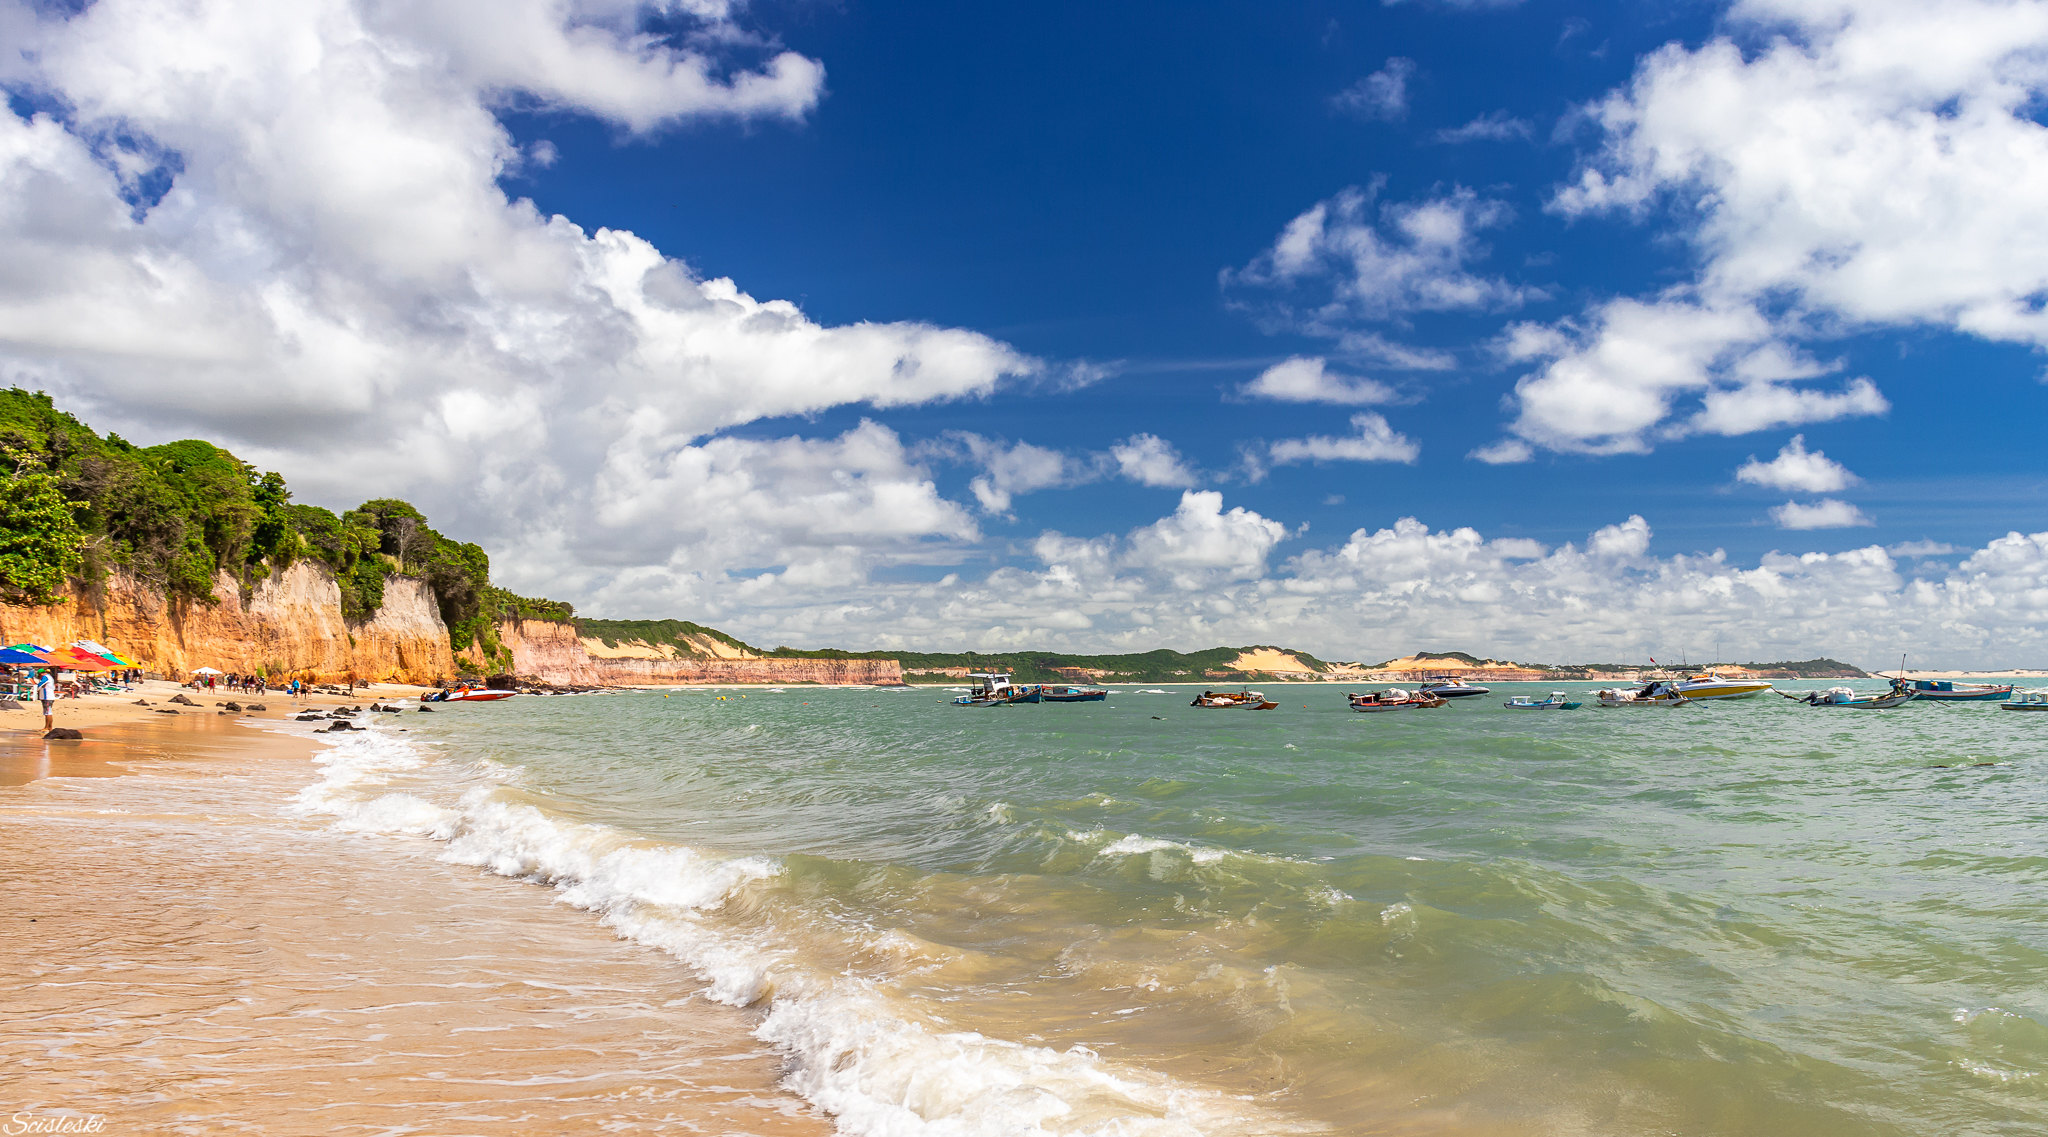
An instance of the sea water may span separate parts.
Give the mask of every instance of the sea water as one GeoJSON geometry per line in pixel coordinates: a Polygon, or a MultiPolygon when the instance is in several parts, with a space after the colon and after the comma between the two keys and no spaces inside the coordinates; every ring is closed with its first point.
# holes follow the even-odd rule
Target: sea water
{"type": "Polygon", "coordinates": [[[334,744],[294,809],[338,826],[433,840],[444,859],[545,887],[621,936],[680,959],[784,1057],[785,1083],[854,1134],[1235,1134],[1302,1133],[1689,1135],[2041,1134],[2048,1126],[2048,718],[1977,705],[1915,705],[1884,712],[1808,708],[1773,696],[1672,708],[1598,709],[1511,712],[1502,700],[1549,687],[1506,685],[1440,709],[1359,716],[1332,686],[1273,686],[1273,712],[1192,709],[1187,687],[1117,688],[1106,703],[961,709],[934,689],[636,693],[510,701],[389,717],[334,744]]]}

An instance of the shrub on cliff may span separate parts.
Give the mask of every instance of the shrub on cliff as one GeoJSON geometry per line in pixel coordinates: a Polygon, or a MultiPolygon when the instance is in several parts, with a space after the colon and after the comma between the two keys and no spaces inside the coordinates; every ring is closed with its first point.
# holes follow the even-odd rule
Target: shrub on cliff
{"type": "Polygon", "coordinates": [[[34,455],[19,450],[8,453],[13,468],[0,490],[0,593],[13,603],[52,604],[70,576],[81,568],[85,535],[72,513],[76,504],[64,495],[57,475],[41,467],[34,455]]]}

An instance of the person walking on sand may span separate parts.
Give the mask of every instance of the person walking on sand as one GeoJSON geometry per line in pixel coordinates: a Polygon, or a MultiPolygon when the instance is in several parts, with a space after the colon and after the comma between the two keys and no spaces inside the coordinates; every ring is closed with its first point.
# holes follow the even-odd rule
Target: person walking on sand
{"type": "Polygon", "coordinates": [[[33,688],[34,697],[40,702],[44,720],[44,728],[46,732],[54,728],[54,713],[53,709],[56,693],[54,674],[51,670],[45,669],[38,672],[33,688]]]}

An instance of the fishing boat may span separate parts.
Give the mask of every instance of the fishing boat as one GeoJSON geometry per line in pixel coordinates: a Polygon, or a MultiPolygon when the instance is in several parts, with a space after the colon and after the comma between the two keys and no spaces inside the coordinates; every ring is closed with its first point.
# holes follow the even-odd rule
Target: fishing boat
{"type": "Polygon", "coordinates": [[[1896,685],[1886,692],[1858,693],[1847,687],[1835,687],[1822,691],[1807,692],[1803,696],[1777,692],[1785,697],[1812,707],[1830,707],[1854,709],[1890,709],[1905,705],[1917,697],[1917,692],[1896,685]]]}
{"type": "Polygon", "coordinates": [[[1044,702],[1078,702],[1103,701],[1109,692],[1105,689],[1101,689],[1048,685],[1041,688],[1041,696],[1044,702]]]}
{"type": "Polygon", "coordinates": [[[464,686],[457,688],[435,692],[421,696],[421,702],[473,702],[496,701],[513,697],[519,693],[515,691],[494,689],[478,689],[464,686]]]}
{"type": "Polygon", "coordinates": [[[1675,689],[1675,681],[1655,680],[1638,689],[1608,688],[1595,692],[1599,704],[1604,707],[1671,707],[1688,705],[1694,700],[1675,689]]]}
{"type": "Polygon", "coordinates": [[[1352,693],[1346,695],[1351,709],[1363,713],[1369,713],[1443,707],[1446,703],[1445,699],[1419,690],[1413,693],[1399,688],[1391,688],[1384,691],[1361,694],[1352,693]]]}
{"type": "Polygon", "coordinates": [[[2000,704],[2002,709],[2014,711],[2039,711],[2048,712],[2048,690],[2030,690],[2015,694],[2007,701],[2000,704]]]}
{"type": "Polygon", "coordinates": [[[1764,680],[1727,676],[1708,670],[1702,670],[1676,680],[1671,685],[1677,692],[1692,700],[1716,700],[1749,698],[1774,690],[1772,683],[1764,680]]]}
{"type": "Polygon", "coordinates": [[[1191,702],[1192,707],[1208,709],[1234,709],[1269,710],[1277,708],[1277,702],[1268,700],[1262,693],[1242,690],[1237,693],[1205,691],[1191,702]]]}
{"type": "Polygon", "coordinates": [[[2016,689],[2014,684],[1999,685],[1961,682],[1946,680],[1904,680],[1905,688],[1912,690],[1919,699],[1944,702],[1986,701],[2003,700],[2013,695],[2016,689]]]}
{"type": "Polygon", "coordinates": [[[1567,701],[1565,693],[1560,691],[1552,691],[1544,701],[1534,701],[1529,695],[1518,695],[1502,704],[1508,709],[1533,710],[1578,710],[1583,704],[1577,701],[1567,701]]]}
{"type": "Polygon", "coordinates": [[[1039,703],[1042,697],[1042,690],[1039,686],[1013,684],[1009,673],[972,673],[968,677],[975,681],[969,692],[951,701],[952,705],[967,707],[988,707],[1039,703]]]}
{"type": "Polygon", "coordinates": [[[1455,676],[1437,676],[1431,678],[1424,684],[1418,688],[1418,692],[1442,699],[1449,699],[1490,694],[1490,688],[1469,683],[1455,676]]]}

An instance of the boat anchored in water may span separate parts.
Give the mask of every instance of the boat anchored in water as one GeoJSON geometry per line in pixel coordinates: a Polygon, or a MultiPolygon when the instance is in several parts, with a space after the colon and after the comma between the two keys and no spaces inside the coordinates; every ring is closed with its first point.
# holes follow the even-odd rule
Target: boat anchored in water
{"type": "Polygon", "coordinates": [[[1108,693],[1107,689],[1102,689],[1047,685],[1041,688],[1043,702],[1084,702],[1105,700],[1108,693]]]}
{"type": "Polygon", "coordinates": [[[1902,706],[1916,698],[1918,694],[1910,689],[1896,685],[1887,692],[1858,693],[1847,687],[1835,687],[1822,691],[1812,691],[1800,696],[1777,692],[1785,697],[1812,707],[1829,707],[1855,709],[1890,709],[1902,706]]]}
{"type": "Polygon", "coordinates": [[[421,696],[421,702],[482,702],[503,700],[515,696],[520,692],[509,690],[472,688],[467,686],[462,686],[457,688],[431,693],[421,696]]]}
{"type": "Polygon", "coordinates": [[[1774,690],[1773,684],[1764,680],[1725,675],[1709,670],[1703,670],[1674,681],[1669,685],[1680,694],[1691,700],[1713,700],[1749,698],[1774,690]]]}
{"type": "Polygon", "coordinates": [[[1577,701],[1567,701],[1565,691],[1552,691],[1544,701],[1536,701],[1527,695],[1519,695],[1510,699],[1503,704],[1507,709],[1535,710],[1570,710],[1579,709],[1583,704],[1577,701]]]}
{"type": "Polygon", "coordinates": [[[1190,707],[1210,709],[1235,709],[1268,710],[1277,708],[1277,702],[1269,700],[1261,693],[1243,690],[1237,693],[1205,691],[1191,702],[1190,707]]]}
{"type": "Polygon", "coordinates": [[[1961,682],[1946,680],[1905,680],[1905,687],[1913,691],[1919,699],[1944,702],[1985,701],[2004,700],[2013,695],[2017,688],[2012,684],[1999,685],[1961,682]]]}
{"type": "Polygon", "coordinates": [[[1442,699],[1448,699],[1486,695],[1491,693],[1488,687],[1472,684],[1454,676],[1434,676],[1417,689],[1419,693],[1442,699]]]}
{"type": "Polygon", "coordinates": [[[2048,712],[2048,690],[2037,689],[2015,693],[2008,701],[2000,704],[2002,709],[2014,711],[2035,711],[2048,712]]]}
{"type": "Polygon", "coordinates": [[[974,673],[967,676],[975,681],[969,692],[951,701],[952,705],[967,707],[988,707],[1041,702],[1042,689],[1035,685],[1019,685],[1012,683],[1009,673],[974,673]]]}
{"type": "Polygon", "coordinates": [[[1364,713],[1436,708],[1446,705],[1445,699],[1423,691],[1411,692],[1398,688],[1391,688],[1384,691],[1361,694],[1347,694],[1347,699],[1352,710],[1364,713]]]}
{"type": "Polygon", "coordinates": [[[1690,704],[1694,700],[1676,690],[1674,681],[1659,680],[1650,682],[1638,689],[1608,688],[1595,692],[1599,704],[1604,707],[1672,707],[1690,704]]]}

